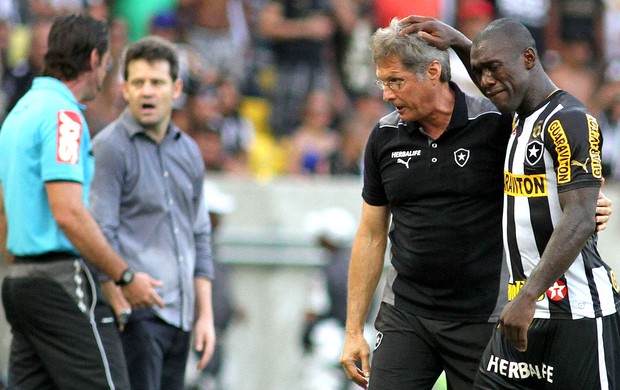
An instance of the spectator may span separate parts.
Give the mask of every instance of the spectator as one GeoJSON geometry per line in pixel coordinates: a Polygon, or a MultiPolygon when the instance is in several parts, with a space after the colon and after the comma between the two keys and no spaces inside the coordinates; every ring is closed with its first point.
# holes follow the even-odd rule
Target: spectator
{"type": "Polygon", "coordinates": [[[562,42],[559,53],[560,53],[559,62],[552,66],[548,66],[548,75],[558,87],[572,94],[586,105],[590,110],[594,111],[594,96],[599,86],[600,73],[594,65],[593,56],[593,48],[590,41],[576,37],[562,42]]]}
{"type": "Polygon", "coordinates": [[[351,0],[316,2],[299,2],[292,0],[270,0],[260,14],[259,28],[264,37],[271,42],[277,77],[272,98],[272,112],[270,122],[273,135],[279,139],[290,136],[300,123],[304,103],[309,93],[315,90],[342,91],[341,81],[336,76],[332,39],[338,27],[352,29],[355,13],[352,13],[351,0]]]}
{"type": "Polygon", "coordinates": [[[219,109],[218,94],[215,86],[207,85],[201,85],[199,86],[194,86],[193,90],[188,91],[187,110],[188,122],[186,131],[198,144],[207,171],[220,171],[224,170],[225,163],[221,137],[216,125],[221,122],[222,115],[219,109]]]}
{"type": "Polygon", "coordinates": [[[2,83],[2,89],[7,98],[6,112],[10,111],[21,97],[29,90],[35,77],[39,76],[43,69],[44,65],[44,56],[47,50],[47,43],[48,35],[52,25],[52,21],[48,19],[39,19],[31,27],[29,48],[27,58],[21,61],[12,68],[7,70],[2,83]]]}
{"type": "Polygon", "coordinates": [[[96,135],[98,132],[118,117],[126,105],[122,95],[122,78],[120,66],[122,59],[122,52],[128,40],[126,22],[122,19],[118,18],[110,21],[110,45],[111,57],[107,73],[102,84],[100,94],[92,101],[87,103],[88,108],[85,112],[85,116],[90,124],[90,131],[92,136],[96,135]]]}
{"type": "MultiPolygon", "coordinates": [[[[468,39],[473,39],[477,34],[480,31],[494,19],[495,15],[495,11],[493,5],[487,0],[459,0],[456,26],[468,39]]],[[[453,50],[449,50],[450,54],[450,63],[452,80],[466,93],[474,96],[481,95],[481,93],[471,78],[467,70],[453,50]]]]}
{"type": "Polygon", "coordinates": [[[329,173],[333,175],[361,175],[363,162],[362,158],[368,134],[368,127],[359,124],[355,117],[346,118],[342,126],[340,147],[333,151],[328,157],[329,169],[329,173]]]}
{"type": "Polygon", "coordinates": [[[175,101],[175,108],[180,108],[186,105],[187,93],[193,86],[203,84],[214,84],[218,77],[218,72],[214,69],[209,70],[204,63],[193,46],[185,42],[183,34],[182,19],[180,19],[178,11],[169,10],[155,14],[151,20],[149,26],[149,34],[161,37],[175,44],[179,59],[179,76],[183,83],[184,89],[180,96],[175,101]]]}
{"type": "Polygon", "coordinates": [[[141,38],[148,34],[149,24],[153,16],[165,11],[176,10],[178,6],[179,0],[114,0],[111,8],[112,14],[112,18],[122,18],[127,22],[129,41],[132,42],[141,38]]]}
{"type": "Polygon", "coordinates": [[[330,96],[327,92],[317,90],[310,94],[304,106],[302,123],[291,136],[288,146],[289,150],[289,173],[300,174],[329,174],[329,157],[340,147],[340,136],[330,127],[333,117],[330,96]]]}
{"type": "Polygon", "coordinates": [[[219,111],[221,113],[220,122],[216,126],[220,134],[222,151],[224,160],[224,171],[231,173],[239,173],[243,174],[248,172],[249,166],[248,160],[250,151],[255,139],[255,130],[253,124],[247,118],[243,117],[240,111],[241,95],[236,81],[232,78],[227,78],[220,81],[217,92],[218,93],[219,111]]]}
{"type": "Polygon", "coordinates": [[[616,80],[620,80],[620,0],[603,0],[604,6],[602,21],[603,27],[603,52],[605,60],[605,75],[607,79],[616,80]]]}
{"type": "Polygon", "coordinates": [[[601,104],[602,109],[598,116],[604,140],[602,152],[603,161],[603,176],[608,180],[617,182],[620,181],[620,89],[613,90],[609,87],[603,87],[610,90],[607,93],[603,92],[602,95],[609,95],[603,97],[601,104]]]}
{"type": "Polygon", "coordinates": [[[525,25],[531,33],[535,40],[538,51],[543,59],[548,45],[546,41],[546,30],[549,19],[549,13],[552,0],[495,0],[496,18],[506,17],[516,19],[525,25]]]}
{"type": "Polygon", "coordinates": [[[372,6],[372,0],[356,0],[357,6],[357,20],[352,28],[345,45],[340,51],[341,55],[339,66],[340,74],[347,93],[352,96],[369,93],[375,90],[375,68],[370,57],[370,50],[368,46],[368,42],[374,30],[374,10],[372,6]]]}
{"type": "Polygon", "coordinates": [[[371,93],[367,93],[354,98],[353,113],[343,120],[340,147],[335,150],[329,158],[330,170],[330,174],[344,174],[361,175],[363,168],[363,158],[364,150],[370,131],[376,122],[377,118],[381,118],[389,112],[388,108],[379,97],[371,93]]]}
{"type": "Polygon", "coordinates": [[[603,48],[603,19],[604,6],[602,0],[550,0],[550,6],[546,32],[548,45],[548,49],[560,51],[565,42],[585,41],[590,43],[591,49],[592,60],[602,58],[601,51],[603,48]]]}
{"type": "Polygon", "coordinates": [[[250,36],[245,14],[248,7],[248,0],[182,0],[183,12],[189,16],[186,21],[189,25],[187,29],[187,42],[194,48],[209,71],[218,74],[225,73],[239,82],[243,81],[246,68],[245,60],[247,48],[249,44],[250,36]]]}
{"type": "Polygon", "coordinates": [[[409,15],[422,15],[442,20],[447,23],[453,25],[455,21],[455,10],[458,0],[405,1],[393,0],[373,0],[376,19],[376,27],[384,27],[388,26],[394,17],[402,18],[409,15]]]}

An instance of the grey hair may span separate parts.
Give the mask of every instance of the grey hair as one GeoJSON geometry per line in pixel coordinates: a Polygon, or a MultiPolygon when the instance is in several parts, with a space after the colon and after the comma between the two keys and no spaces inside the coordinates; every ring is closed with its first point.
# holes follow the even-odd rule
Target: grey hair
{"type": "Polygon", "coordinates": [[[377,29],[371,38],[370,46],[373,60],[375,64],[380,60],[388,57],[394,55],[400,59],[404,67],[416,74],[419,80],[424,80],[427,67],[434,61],[438,61],[442,67],[440,78],[440,82],[447,82],[451,80],[451,74],[449,56],[448,51],[437,49],[422,38],[416,34],[399,35],[399,32],[405,27],[398,18],[394,18],[388,27],[377,29]]]}

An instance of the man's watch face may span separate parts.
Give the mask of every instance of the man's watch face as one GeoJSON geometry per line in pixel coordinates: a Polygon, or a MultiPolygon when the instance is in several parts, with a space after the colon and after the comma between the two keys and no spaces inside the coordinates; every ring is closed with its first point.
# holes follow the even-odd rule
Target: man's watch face
{"type": "Polygon", "coordinates": [[[134,272],[130,269],[126,269],[122,274],[117,284],[121,286],[123,286],[128,284],[132,281],[134,277],[134,272]]]}

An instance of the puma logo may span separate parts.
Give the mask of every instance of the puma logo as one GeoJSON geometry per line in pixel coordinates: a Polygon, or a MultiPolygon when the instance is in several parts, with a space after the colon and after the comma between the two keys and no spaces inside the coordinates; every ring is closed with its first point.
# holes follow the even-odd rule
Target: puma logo
{"type": "Polygon", "coordinates": [[[406,161],[400,158],[397,159],[397,163],[400,163],[406,166],[407,169],[409,169],[409,163],[411,159],[411,157],[409,157],[406,161]]]}
{"type": "Polygon", "coordinates": [[[580,163],[579,161],[573,160],[571,161],[571,165],[574,166],[579,166],[583,168],[586,173],[589,173],[587,167],[588,161],[589,163],[590,158],[587,158],[585,162],[586,163],[580,163]]]}

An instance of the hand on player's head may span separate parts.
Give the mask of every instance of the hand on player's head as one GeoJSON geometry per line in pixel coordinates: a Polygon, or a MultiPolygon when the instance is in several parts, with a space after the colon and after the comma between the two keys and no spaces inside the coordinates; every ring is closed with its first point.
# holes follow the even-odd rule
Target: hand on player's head
{"type": "Polygon", "coordinates": [[[401,35],[414,34],[418,34],[428,42],[440,50],[447,50],[456,39],[458,37],[462,38],[462,34],[457,30],[439,20],[432,18],[415,15],[411,15],[404,18],[400,21],[404,26],[400,32],[401,35]]]}

